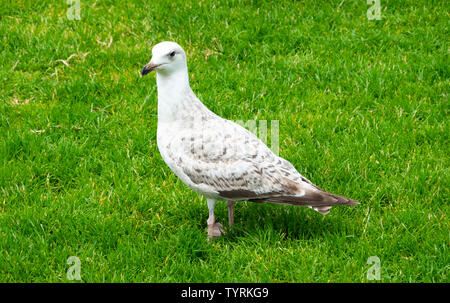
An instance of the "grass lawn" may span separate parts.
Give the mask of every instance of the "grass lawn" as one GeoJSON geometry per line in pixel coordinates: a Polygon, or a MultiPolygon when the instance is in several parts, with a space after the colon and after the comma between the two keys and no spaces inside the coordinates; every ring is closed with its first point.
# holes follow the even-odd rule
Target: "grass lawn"
{"type": "MultiPolygon", "coordinates": [[[[373,282],[366,277],[373,265],[367,260],[373,255],[380,260],[380,282],[449,282],[449,82],[449,11],[445,1],[381,1],[381,20],[368,20],[366,1],[133,1],[81,1],[80,20],[68,20],[66,1],[3,0],[0,9],[0,282],[69,282],[67,258],[77,256],[81,263],[81,279],[85,282],[373,282]],[[163,162],[156,145],[157,102],[155,74],[141,78],[138,73],[151,57],[151,46],[166,39],[178,42],[187,51],[192,90],[212,111],[229,120],[269,120],[279,120],[279,154],[288,160],[305,176],[324,189],[362,202],[357,208],[335,207],[327,217],[302,207],[244,202],[236,204],[234,232],[207,244],[205,228],[208,212],[205,199],[186,187],[163,162]]],[[[216,206],[216,216],[223,224],[228,220],[225,202],[216,206]]]]}

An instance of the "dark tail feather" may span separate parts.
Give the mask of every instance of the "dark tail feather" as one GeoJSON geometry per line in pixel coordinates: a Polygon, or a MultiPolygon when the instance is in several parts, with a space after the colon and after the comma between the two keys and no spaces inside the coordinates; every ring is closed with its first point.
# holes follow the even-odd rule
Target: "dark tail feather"
{"type": "MultiPolygon", "coordinates": [[[[331,194],[327,193],[340,202],[340,204],[335,204],[338,205],[345,205],[349,206],[356,205],[360,204],[360,203],[356,201],[349,198],[333,194],[331,194]]],[[[321,207],[311,207],[311,208],[320,213],[324,215],[327,215],[330,211],[332,207],[333,206],[323,206],[321,207]]]]}
{"type": "Polygon", "coordinates": [[[345,205],[349,206],[356,205],[360,204],[360,203],[352,199],[337,195],[326,192],[322,190],[318,190],[316,191],[311,191],[302,196],[276,196],[258,199],[252,199],[249,201],[256,202],[267,202],[281,204],[288,204],[302,206],[307,206],[325,215],[329,213],[332,206],[345,205]]]}
{"type": "Polygon", "coordinates": [[[338,205],[357,205],[361,204],[359,202],[349,198],[333,194],[327,193],[329,195],[337,199],[341,204],[338,205]]]}

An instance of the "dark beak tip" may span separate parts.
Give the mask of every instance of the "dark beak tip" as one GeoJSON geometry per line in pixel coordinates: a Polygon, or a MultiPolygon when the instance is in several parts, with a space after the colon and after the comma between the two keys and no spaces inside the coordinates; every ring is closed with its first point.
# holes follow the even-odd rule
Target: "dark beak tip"
{"type": "Polygon", "coordinates": [[[141,72],[141,77],[144,76],[157,69],[161,64],[155,64],[151,62],[144,66],[144,67],[141,72]]]}
{"type": "Polygon", "coordinates": [[[146,67],[144,67],[141,72],[140,74],[141,76],[142,77],[146,75],[151,72],[151,69],[149,69],[146,67]]]}

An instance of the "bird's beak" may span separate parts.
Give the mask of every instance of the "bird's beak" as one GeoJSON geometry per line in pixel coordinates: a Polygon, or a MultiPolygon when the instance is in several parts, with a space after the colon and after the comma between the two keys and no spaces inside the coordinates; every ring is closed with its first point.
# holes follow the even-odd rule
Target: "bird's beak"
{"type": "Polygon", "coordinates": [[[141,72],[141,76],[144,76],[156,69],[157,67],[161,65],[162,64],[155,64],[151,61],[147,64],[146,64],[141,72]]]}

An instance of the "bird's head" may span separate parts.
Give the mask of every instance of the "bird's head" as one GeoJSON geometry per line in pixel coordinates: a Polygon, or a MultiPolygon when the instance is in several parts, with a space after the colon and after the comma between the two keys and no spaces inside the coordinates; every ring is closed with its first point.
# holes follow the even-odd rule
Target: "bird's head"
{"type": "Polygon", "coordinates": [[[141,76],[144,76],[154,70],[156,70],[158,74],[166,75],[168,76],[178,71],[184,71],[187,67],[186,59],[186,55],[184,51],[181,46],[174,42],[170,42],[166,41],[155,45],[152,49],[152,58],[148,64],[146,64],[141,72],[141,76]]]}

